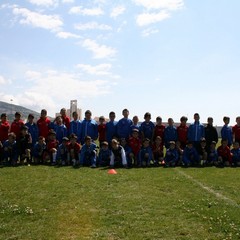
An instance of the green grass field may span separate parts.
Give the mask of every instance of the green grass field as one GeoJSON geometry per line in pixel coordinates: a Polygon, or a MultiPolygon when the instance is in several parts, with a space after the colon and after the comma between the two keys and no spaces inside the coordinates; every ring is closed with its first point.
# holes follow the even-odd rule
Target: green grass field
{"type": "Polygon", "coordinates": [[[71,167],[25,166],[16,168],[8,167],[0,169],[0,240],[12,239],[107,239],[111,240],[118,239],[232,239],[240,239],[240,168],[178,168],[117,169],[118,175],[109,175],[106,169],[95,169],[85,168],[75,169],[71,167]]]}

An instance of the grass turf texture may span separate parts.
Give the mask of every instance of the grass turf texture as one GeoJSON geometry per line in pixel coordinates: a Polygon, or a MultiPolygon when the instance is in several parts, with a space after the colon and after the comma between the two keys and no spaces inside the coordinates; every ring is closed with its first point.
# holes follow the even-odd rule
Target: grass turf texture
{"type": "Polygon", "coordinates": [[[179,168],[117,169],[118,175],[109,175],[106,169],[95,169],[85,168],[75,169],[71,167],[26,166],[22,167],[0,169],[0,239],[110,239],[234,239],[240,239],[240,168],[179,168]]]}

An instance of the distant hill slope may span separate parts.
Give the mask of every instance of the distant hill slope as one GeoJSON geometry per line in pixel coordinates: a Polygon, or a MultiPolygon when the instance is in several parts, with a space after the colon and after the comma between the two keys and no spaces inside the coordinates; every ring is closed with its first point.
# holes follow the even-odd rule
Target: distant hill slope
{"type": "Polygon", "coordinates": [[[5,113],[8,115],[8,118],[10,122],[13,121],[15,112],[21,112],[22,116],[23,119],[27,119],[28,115],[31,113],[35,116],[35,120],[39,118],[40,117],[40,113],[30,109],[17,105],[4,102],[0,101],[0,114],[5,113]]]}

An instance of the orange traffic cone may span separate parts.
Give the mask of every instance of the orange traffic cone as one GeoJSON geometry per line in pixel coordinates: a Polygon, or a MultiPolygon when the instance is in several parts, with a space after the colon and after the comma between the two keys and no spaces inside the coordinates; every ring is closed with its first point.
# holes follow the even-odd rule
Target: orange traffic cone
{"type": "Polygon", "coordinates": [[[108,174],[117,174],[116,170],[114,169],[110,169],[109,171],[108,169],[108,174]]]}

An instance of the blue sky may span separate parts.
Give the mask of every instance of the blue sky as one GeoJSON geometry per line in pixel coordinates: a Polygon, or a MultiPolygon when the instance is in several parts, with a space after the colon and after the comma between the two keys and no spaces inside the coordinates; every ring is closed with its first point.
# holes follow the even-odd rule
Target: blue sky
{"type": "Polygon", "coordinates": [[[129,108],[131,117],[138,115],[141,121],[145,112],[151,112],[153,121],[157,116],[161,116],[165,122],[171,116],[177,123],[182,115],[188,116],[189,122],[193,122],[193,114],[198,111],[202,122],[206,122],[207,116],[213,116],[215,124],[222,125],[222,117],[226,115],[231,117],[231,125],[235,124],[235,117],[240,115],[240,109],[238,104],[240,83],[240,33],[239,29],[240,17],[239,13],[240,1],[236,0],[200,0],[118,0],[114,1],[106,0],[39,0],[7,1],[1,0],[0,7],[0,99],[9,103],[12,98],[14,103],[39,111],[45,107],[52,116],[63,107],[68,107],[71,99],[77,99],[79,105],[84,111],[88,109],[92,110],[94,116],[103,115],[107,117],[109,112],[114,110],[120,120],[122,109],[129,108]]]}

